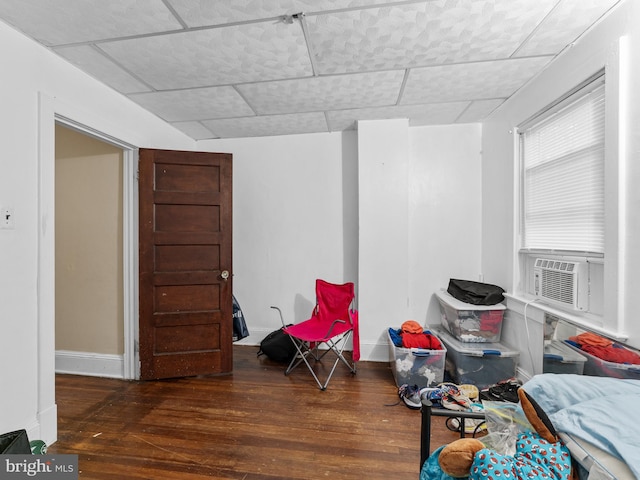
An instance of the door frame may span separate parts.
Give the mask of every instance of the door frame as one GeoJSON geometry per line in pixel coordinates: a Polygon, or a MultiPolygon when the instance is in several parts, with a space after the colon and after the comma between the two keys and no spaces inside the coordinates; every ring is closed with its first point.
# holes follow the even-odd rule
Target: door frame
{"type": "MultiPolygon", "coordinates": [[[[123,154],[123,164],[122,181],[123,193],[122,204],[123,226],[123,309],[124,331],[124,345],[122,379],[139,379],[139,368],[138,353],[135,347],[138,336],[138,252],[138,184],[137,180],[138,162],[138,152],[137,148],[125,142],[103,133],[69,118],[54,113],[55,122],[80,133],[112,145],[122,150],[123,154]]],[[[51,220],[55,226],[55,218],[51,220]]]]}
{"type": "Polygon", "coordinates": [[[60,124],[120,148],[123,152],[123,293],[124,343],[122,376],[125,380],[139,378],[139,362],[135,346],[137,342],[138,295],[137,260],[138,238],[138,197],[137,174],[138,155],[136,146],[89,126],[93,122],[90,114],[73,108],[56,98],[40,92],[38,96],[38,214],[37,219],[38,243],[37,280],[38,366],[37,394],[38,402],[37,424],[30,427],[30,433],[50,444],[57,440],[57,406],[55,402],[55,123],[60,124]]]}

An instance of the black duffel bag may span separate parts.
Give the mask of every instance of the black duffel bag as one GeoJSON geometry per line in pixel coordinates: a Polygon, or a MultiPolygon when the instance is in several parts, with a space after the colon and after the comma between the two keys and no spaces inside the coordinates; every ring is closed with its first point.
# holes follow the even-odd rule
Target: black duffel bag
{"type": "Polygon", "coordinates": [[[495,285],[466,280],[454,279],[450,279],[447,292],[457,299],[463,302],[475,305],[494,305],[504,301],[504,289],[495,285]]]}
{"type": "Polygon", "coordinates": [[[6,433],[0,435],[0,454],[4,455],[7,454],[30,454],[32,453],[30,444],[26,430],[23,429],[6,433]]]}
{"type": "Polygon", "coordinates": [[[259,350],[257,354],[258,356],[265,355],[272,360],[279,363],[289,363],[293,359],[297,352],[297,350],[290,336],[281,328],[270,333],[261,341],[259,350]]]}

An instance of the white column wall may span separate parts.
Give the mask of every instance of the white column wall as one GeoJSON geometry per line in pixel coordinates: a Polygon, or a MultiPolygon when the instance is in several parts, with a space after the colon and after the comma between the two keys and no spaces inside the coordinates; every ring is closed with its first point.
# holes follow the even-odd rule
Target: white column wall
{"type": "Polygon", "coordinates": [[[483,272],[480,265],[482,212],[481,189],[482,160],[480,148],[482,128],[480,124],[420,127],[410,128],[410,153],[411,159],[408,184],[409,194],[409,280],[410,304],[409,317],[424,324],[435,325],[440,323],[439,305],[432,292],[447,287],[450,278],[459,278],[479,281],[483,272]]]}
{"type": "Polygon", "coordinates": [[[362,121],[358,123],[359,221],[359,299],[361,351],[365,358],[388,356],[388,349],[386,345],[385,328],[399,325],[408,318],[409,304],[409,242],[408,213],[409,137],[408,120],[362,121]]]}

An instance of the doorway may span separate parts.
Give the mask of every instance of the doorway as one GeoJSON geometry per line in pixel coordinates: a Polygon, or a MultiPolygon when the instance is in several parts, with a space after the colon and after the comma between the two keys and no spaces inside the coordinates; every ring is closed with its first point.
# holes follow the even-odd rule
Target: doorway
{"type": "Polygon", "coordinates": [[[55,142],[55,184],[54,188],[56,233],[55,248],[55,297],[56,369],[61,372],[76,373],[116,378],[135,379],[139,377],[138,357],[136,352],[138,307],[138,228],[137,149],[131,146],[62,117],[56,117],[54,134],[55,142]]]}
{"type": "Polygon", "coordinates": [[[56,372],[123,378],[124,339],[123,264],[123,149],[60,124],[55,125],[55,246],[56,252],[55,299],[56,372]]]}

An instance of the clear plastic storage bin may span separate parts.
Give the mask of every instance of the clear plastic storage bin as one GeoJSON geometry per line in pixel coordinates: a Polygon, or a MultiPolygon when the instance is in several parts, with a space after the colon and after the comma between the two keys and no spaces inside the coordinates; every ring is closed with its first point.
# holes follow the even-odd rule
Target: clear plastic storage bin
{"type": "Polygon", "coordinates": [[[435,293],[440,306],[442,324],[454,337],[463,342],[500,342],[503,317],[506,307],[502,304],[488,306],[471,304],[460,301],[444,290],[440,290],[435,293]]]}
{"type": "Polygon", "coordinates": [[[640,380],[640,365],[616,363],[607,361],[594,356],[570,344],[571,343],[563,343],[573,350],[586,358],[583,373],[585,375],[610,377],[615,378],[635,379],[640,380]]]}
{"type": "Polygon", "coordinates": [[[546,344],[545,343],[543,361],[543,372],[547,373],[570,374],[583,374],[585,364],[587,360],[586,357],[558,340],[553,340],[546,344]]]}
{"type": "Polygon", "coordinates": [[[443,343],[447,350],[445,369],[455,383],[460,384],[474,384],[480,389],[486,388],[496,383],[516,376],[519,359],[519,352],[498,342],[486,343],[474,343],[462,342],[442,329],[433,329],[443,343]]]}
{"type": "MultiPolygon", "coordinates": [[[[441,340],[443,350],[434,350],[398,347],[394,344],[388,331],[387,334],[389,344],[390,360],[391,367],[396,384],[398,387],[404,384],[412,385],[416,385],[421,388],[434,386],[443,382],[444,378],[446,349],[441,340]]],[[[434,334],[439,340],[439,336],[434,334]]]]}

